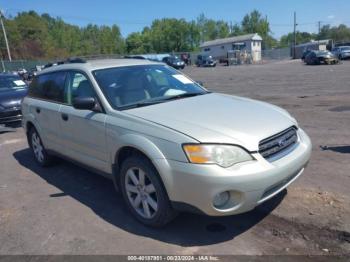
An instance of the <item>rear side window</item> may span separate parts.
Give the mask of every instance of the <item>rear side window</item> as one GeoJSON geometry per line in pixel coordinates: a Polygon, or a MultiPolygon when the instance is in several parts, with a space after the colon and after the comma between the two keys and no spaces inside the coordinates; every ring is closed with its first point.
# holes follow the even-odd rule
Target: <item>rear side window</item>
{"type": "Polygon", "coordinates": [[[30,86],[29,92],[29,96],[36,98],[38,98],[56,102],[63,103],[64,101],[64,89],[66,74],[66,72],[53,72],[55,73],[50,73],[37,76],[33,81],[30,86]]]}

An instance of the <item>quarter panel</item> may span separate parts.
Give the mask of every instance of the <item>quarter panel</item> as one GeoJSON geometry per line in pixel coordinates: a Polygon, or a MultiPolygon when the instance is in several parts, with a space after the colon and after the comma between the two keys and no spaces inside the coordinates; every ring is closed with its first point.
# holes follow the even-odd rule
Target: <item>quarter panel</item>
{"type": "Polygon", "coordinates": [[[26,97],[23,104],[23,112],[25,121],[31,120],[34,125],[38,131],[44,145],[48,149],[50,149],[55,151],[59,151],[63,150],[62,142],[60,133],[59,118],[59,110],[61,105],[54,103],[38,99],[34,99],[26,97]]]}

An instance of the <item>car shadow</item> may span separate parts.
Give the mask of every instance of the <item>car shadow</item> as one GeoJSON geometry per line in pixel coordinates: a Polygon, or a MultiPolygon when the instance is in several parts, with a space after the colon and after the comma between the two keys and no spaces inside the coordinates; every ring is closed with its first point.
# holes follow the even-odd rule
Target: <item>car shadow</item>
{"type": "Polygon", "coordinates": [[[46,197],[60,197],[67,196],[71,197],[90,208],[94,212],[103,219],[109,223],[117,227],[134,234],[181,246],[200,246],[218,243],[233,239],[253,227],[265,218],[270,212],[276,208],[286,195],[286,189],[276,196],[250,212],[234,216],[222,217],[213,217],[184,213],[180,214],[176,219],[163,228],[157,229],[144,226],[134,219],[128,211],[123,203],[121,195],[116,193],[111,181],[65,161],[59,161],[58,165],[48,168],[43,168],[37,165],[33,159],[32,152],[28,149],[23,149],[13,154],[18,163],[30,170],[35,174],[39,176],[50,184],[62,191],[61,193],[52,194],[46,197]]]}

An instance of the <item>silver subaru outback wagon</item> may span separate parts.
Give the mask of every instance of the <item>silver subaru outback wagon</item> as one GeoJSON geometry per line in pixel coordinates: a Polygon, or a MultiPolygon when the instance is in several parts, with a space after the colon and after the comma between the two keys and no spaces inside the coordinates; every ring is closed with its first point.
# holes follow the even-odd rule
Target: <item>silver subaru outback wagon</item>
{"type": "Polygon", "coordinates": [[[302,173],[310,157],[311,145],[309,137],[298,125],[297,121],[286,111],[273,105],[245,98],[210,92],[188,77],[162,63],[133,59],[116,59],[112,60],[77,61],[50,67],[39,73],[30,86],[29,93],[22,104],[23,122],[29,144],[39,165],[46,166],[57,156],[79,163],[111,179],[116,187],[121,192],[127,206],[133,215],[144,224],[152,226],[162,226],[169,222],[178,211],[191,211],[213,216],[231,215],[248,211],[277,194],[297,179],[302,173]]]}

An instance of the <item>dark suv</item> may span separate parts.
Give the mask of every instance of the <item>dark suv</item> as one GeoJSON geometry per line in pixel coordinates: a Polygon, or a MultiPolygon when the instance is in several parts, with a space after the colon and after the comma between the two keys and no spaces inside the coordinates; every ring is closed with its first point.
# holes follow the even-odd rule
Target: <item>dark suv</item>
{"type": "Polygon", "coordinates": [[[202,55],[198,55],[197,58],[196,65],[199,67],[203,66],[204,67],[215,67],[217,62],[214,60],[212,56],[202,55]]]}
{"type": "Polygon", "coordinates": [[[162,59],[163,62],[172,67],[176,69],[184,69],[185,65],[185,62],[180,59],[179,57],[175,56],[167,56],[162,59]]]}

